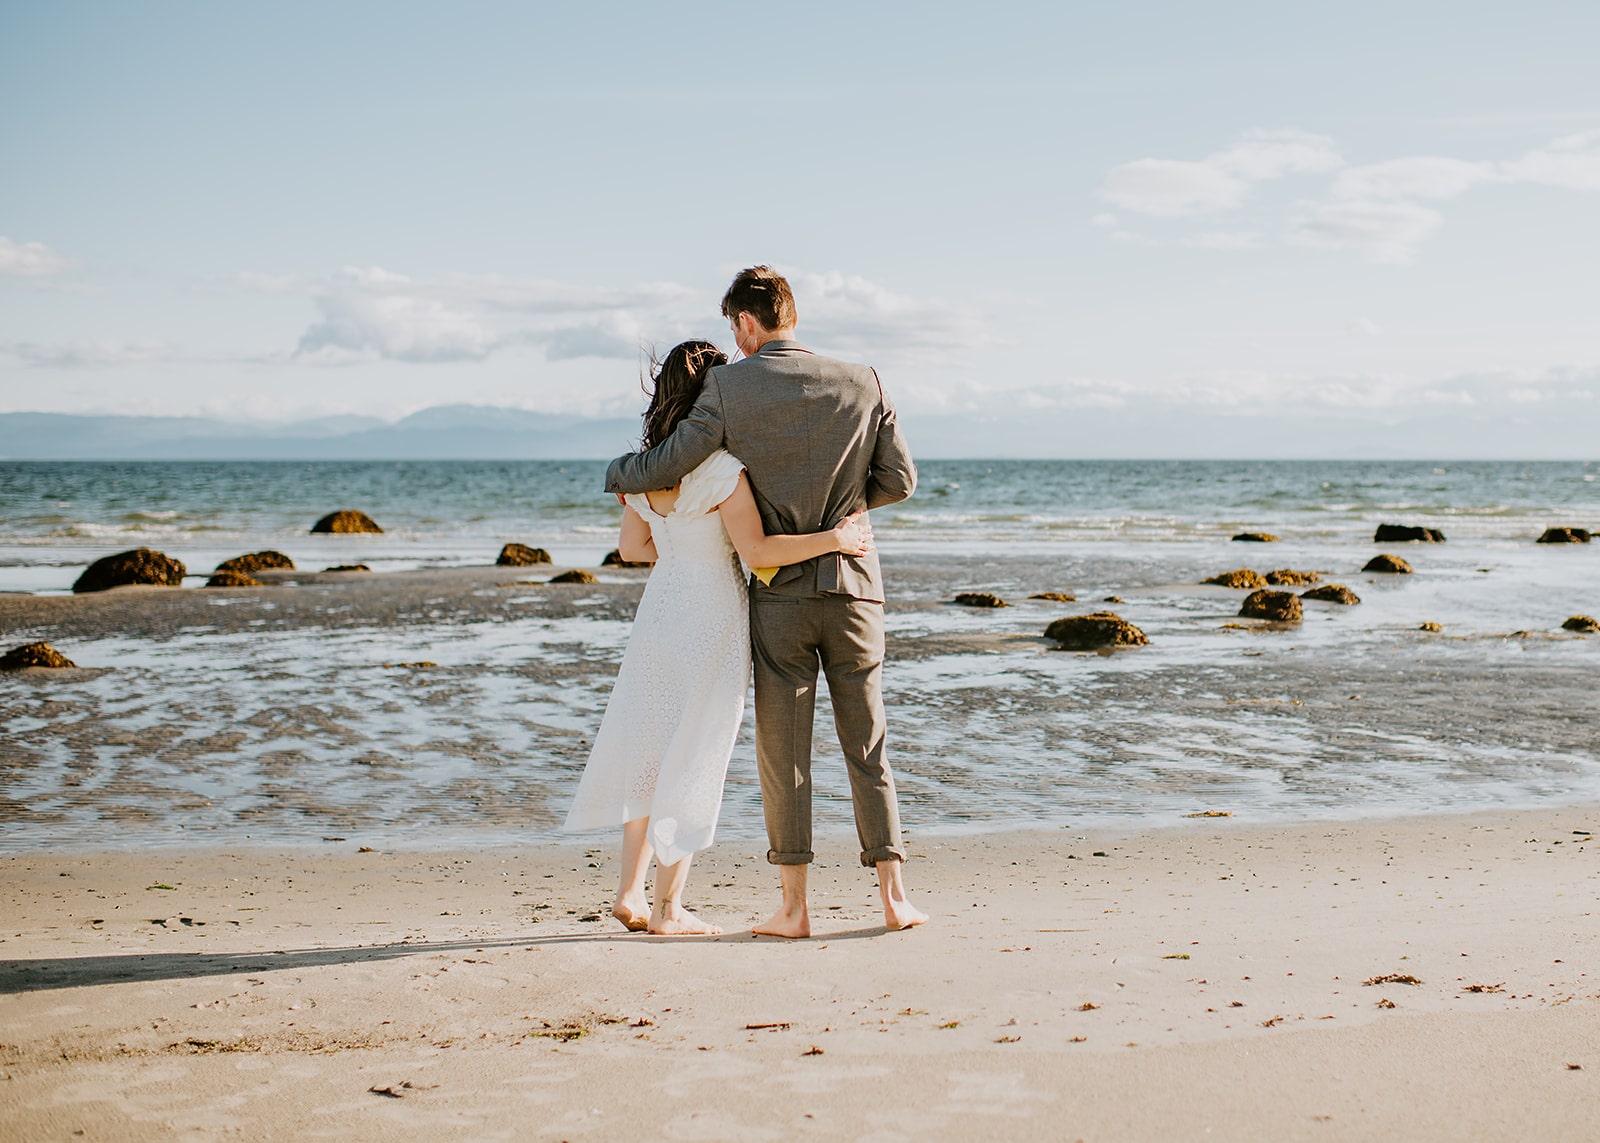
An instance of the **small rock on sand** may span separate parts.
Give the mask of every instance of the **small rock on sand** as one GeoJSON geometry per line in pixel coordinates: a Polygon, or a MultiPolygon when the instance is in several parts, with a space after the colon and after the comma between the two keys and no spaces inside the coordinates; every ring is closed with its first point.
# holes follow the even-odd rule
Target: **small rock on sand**
{"type": "Polygon", "coordinates": [[[63,669],[76,667],[74,663],[56,650],[48,642],[36,642],[17,647],[0,656],[0,670],[20,670],[30,668],[63,669]]]}
{"type": "Polygon", "coordinates": [[[1059,602],[1076,602],[1076,597],[1070,593],[1051,591],[1031,594],[1028,598],[1059,602]]]}
{"type": "Polygon", "coordinates": [[[1413,569],[1406,561],[1390,554],[1381,554],[1372,558],[1362,569],[1365,572],[1393,574],[1412,574],[1413,569]]]}
{"type": "Polygon", "coordinates": [[[583,569],[574,569],[558,574],[547,582],[553,584],[595,584],[600,581],[593,573],[583,569]]]}
{"type": "Polygon", "coordinates": [[[602,561],[602,567],[643,568],[647,568],[653,566],[647,561],[625,561],[618,550],[614,550],[606,554],[602,561]]]}
{"type": "Polygon", "coordinates": [[[208,588],[225,588],[262,586],[261,582],[248,573],[235,570],[220,570],[213,573],[204,586],[208,588]]]}
{"type": "Polygon", "coordinates": [[[1067,617],[1053,621],[1045,630],[1045,637],[1058,643],[1066,650],[1091,650],[1104,647],[1148,645],[1149,640],[1139,628],[1111,612],[1097,612],[1081,616],[1067,617]]]}
{"type": "Polygon", "coordinates": [[[1546,529],[1536,542],[1543,544],[1568,543],[1589,543],[1592,539],[1592,533],[1586,529],[1571,527],[1554,527],[1546,529]]]}
{"type": "Polygon", "coordinates": [[[331,566],[324,569],[325,573],[371,572],[370,566],[363,563],[360,564],[331,566]]]}
{"type": "Polygon", "coordinates": [[[1299,599],[1294,593],[1261,589],[1252,593],[1244,600],[1239,613],[1241,617],[1257,618],[1279,622],[1299,622],[1302,618],[1302,607],[1299,599]]]}
{"type": "Polygon", "coordinates": [[[1204,584],[1221,586],[1234,589],[1259,589],[1267,586],[1267,581],[1259,572],[1246,568],[1240,568],[1205,579],[1204,584]]]}
{"type": "Polygon", "coordinates": [[[1375,531],[1374,543],[1405,542],[1422,542],[1443,543],[1446,539],[1441,531],[1423,526],[1418,526],[1391,524],[1380,524],[1375,531]]]}
{"type": "Polygon", "coordinates": [[[1326,584],[1301,593],[1300,598],[1304,600],[1314,600],[1344,605],[1355,605],[1361,602],[1359,597],[1346,586],[1338,584],[1326,584]]]}
{"type": "Polygon", "coordinates": [[[309,531],[314,534],[382,533],[383,529],[364,513],[356,510],[340,510],[329,514],[318,520],[309,531]]]}
{"type": "Polygon", "coordinates": [[[496,561],[496,566],[530,566],[540,564],[548,564],[552,562],[548,551],[542,548],[534,548],[518,543],[507,543],[503,547],[496,561]]]}
{"type": "Polygon", "coordinates": [[[1320,581],[1320,573],[1309,571],[1300,571],[1285,568],[1273,570],[1266,573],[1265,580],[1267,584],[1277,586],[1298,586],[1315,584],[1320,581]]]}
{"type": "Polygon", "coordinates": [[[1586,615],[1574,615],[1565,620],[1562,625],[1563,629],[1570,631],[1587,634],[1600,633],[1600,622],[1594,618],[1586,615]]]}
{"type": "Polygon", "coordinates": [[[95,561],[79,576],[72,589],[75,594],[105,590],[115,587],[135,584],[180,587],[187,569],[182,562],[171,558],[160,552],[145,547],[104,557],[95,561]]]}
{"type": "Polygon", "coordinates": [[[982,592],[965,592],[957,594],[953,603],[964,606],[980,608],[1001,608],[1009,606],[1002,598],[995,594],[982,592]]]}
{"type": "Polygon", "coordinates": [[[1425,621],[1419,625],[1418,630],[1429,632],[1442,632],[1442,626],[1440,623],[1433,621],[1425,621]]]}
{"type": "Polygon", "coordinates": [[[1246,532],[1234,535],[1231,539],[1235,542],[1256,542],[1267,543],[1280,541],[1280,537],[1273,534],[1261,532],[1246,532]]]}
{"type": "Polygon", "coordinates": [[[294,570],[295,566],[291,558],[281,552],[274,550],[265,550],[259,552],[249,553],[224,561],[216,567],[215,573],[235,572],[250,576],[261,570],[294,570]]]}

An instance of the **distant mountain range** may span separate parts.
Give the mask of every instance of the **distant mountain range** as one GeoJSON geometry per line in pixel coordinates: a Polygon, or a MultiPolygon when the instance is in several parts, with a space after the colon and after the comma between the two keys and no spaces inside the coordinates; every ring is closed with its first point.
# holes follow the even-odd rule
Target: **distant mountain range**
{"type": "MultiPolygon", "coordinates": [[[[1536,420],[1465,414],[1402,417],[1383,423],[1354,416],[1243,415],[1174,407],[1029,411],[998,406],[989,414],[901,415],[914,453],[922,458],[1247,459],[1589,459],[1600,455],[1600,428],[1593,415],[1536,420]]],[[[606,459],[635,448],[640,426],[637,418],[586,418],[488,406],[446,405],[426,409],[395,422],[360,416],[325,417],[274,426],[189,417],[92,416],[43,413],[0,413],[0,460],[281,460],[606,459]]]]}

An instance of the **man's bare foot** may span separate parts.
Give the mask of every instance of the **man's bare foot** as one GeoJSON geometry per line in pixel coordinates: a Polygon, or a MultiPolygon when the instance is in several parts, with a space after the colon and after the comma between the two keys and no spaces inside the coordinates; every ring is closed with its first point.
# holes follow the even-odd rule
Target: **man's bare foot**
{"type": "Polygon", "coordinates": [[[681,906],[652,912],[648,921],[648,932],[657,935],[717,935],[723,931],[719,926],[706,922],[681,906]]]}
{"type": "Polygon", "coordinates": [[[630,931],[644,931],[649,927],[650,910],[645,898],[641,895],[637,898],[618,898],[611,909],[612,915],[630,931]]]}
{"type": "Polygon", "coordinates": [[[928,916],[910,904],[907,898],[901,873],[901,861],[892,860],[876,863],[886,927],[892,932],[915,927],[928,921],[928,916]]]}
{"type": "Polygon", "coordinates": [[[751,932],[761,935],[769,935],[793,939],[807,938],[812,934],[808,909],[803,905],[796,907],[785,905],[766,921],[753,927],[751,932]]]}

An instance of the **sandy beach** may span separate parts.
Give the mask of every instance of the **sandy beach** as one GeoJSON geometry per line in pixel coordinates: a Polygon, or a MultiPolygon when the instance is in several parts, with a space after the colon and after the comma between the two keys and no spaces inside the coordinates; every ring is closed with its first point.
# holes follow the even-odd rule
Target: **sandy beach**
{"type": "Polygon", "coordinates": [[[723,843],[697,866],[690,902],[730,930],[720,938],[668,939],[625,933],[605,915],[616,867],[610,848],[542,845],[457,852],[319,847],[15,855],[3,858],[5,929],[0,943],[1,1117],[5,1139],[196,1137],[414,1139],[1151,1139],[1593,1139],[1600,1105],[1596,892],[1600,887],[1599,806],[1262,828],[1219,819],[1137,832],[1055,830],[913,835],[908,880],[934,919],[920,931],[886,934],[847,839],[833,838],[813,874],[817,937],[792,944],[740,932],[772,905],[775,879],[753,843],[723,843]]]}

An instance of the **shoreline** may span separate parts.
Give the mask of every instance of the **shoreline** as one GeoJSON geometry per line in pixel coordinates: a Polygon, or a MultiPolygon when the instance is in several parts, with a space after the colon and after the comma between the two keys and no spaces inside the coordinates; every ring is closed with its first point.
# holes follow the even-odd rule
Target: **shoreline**
{"type": "Polygon", "coordinates": [[[731,931],[713,939],[628,935],[606,917],[616,866],[614,843],[358,852],[226,846],[188,852],[0,856],[8,926],[0,936],[1,1112],[24,1137],[73,1131],[140,1140],[183,1129],[261,1137],[618,1139],[660,1135],[962,1139],[996,1131],[1021,1139],[1192,1137],[1243,1139],[1584,1139],[1600,1092],[1600,893],[1600,803],[1555,808],[1288,825],[1205,820],[1185,828],[913,832],[906,879],[931,923],[905,934],[883,931],[870,872],[856,866],[853,845],[826,845],[812,875],[814,938],[791,943],[738,932],[775,904],[777,880],[756,846],[726,841],[696,862],[688,902],[731,931]],[[1420,983],[1363,984],[1386,974],[1413,974],[1420,983]],[[909,1104],[885,1098],[885,1082],[901,1086],[909,1104]]]}

